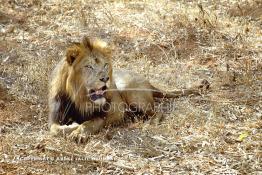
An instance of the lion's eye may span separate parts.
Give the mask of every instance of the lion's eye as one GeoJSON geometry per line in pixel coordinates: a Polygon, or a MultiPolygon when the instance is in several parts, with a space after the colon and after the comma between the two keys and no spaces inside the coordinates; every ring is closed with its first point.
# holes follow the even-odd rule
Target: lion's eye
{"type": "Polygon", "coordinates": [[[109,64],[107,63],[105,63],[104,68],[107,69],[109,68],[109,64]]]}
{"type": "Polygon", "coordinates": [[[92,69],[93,71],[93,67],[91,65],[87,65],[83,67],[86,67],[84,68],[92,69]]]}

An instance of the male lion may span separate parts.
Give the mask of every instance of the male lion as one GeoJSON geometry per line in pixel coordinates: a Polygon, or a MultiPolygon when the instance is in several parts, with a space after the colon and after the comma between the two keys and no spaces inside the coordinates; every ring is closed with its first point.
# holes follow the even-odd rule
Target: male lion
{"type": "MultiPolygon", "coordinates": [[[[111,53],[110,49],[105,42],[97,39],[90,39],[85,36],[82,42],[74,44],[67,49],[65,58],[61,60],[54,70],[50,84],[49,97],[49,121],[51,133],[55,135],[62,134],[68,134],[70,138],[80,142],[84,139],[86,135],[95,133],[105,126],[115,125],[122,122],[127,110],[131,109],[144,114],[150,117],[157,115],[154,111],[154,97],[167,97],[172,98],[184,95],[196,94],[200,93],[198,88],[188,89],[183,91],[167,92],[161,91],[154,87],[143,76],[124,70],[113,70],[110,57],[111,53]]],[[[209,86],[206,81],[203,85],[209,86]]]]}

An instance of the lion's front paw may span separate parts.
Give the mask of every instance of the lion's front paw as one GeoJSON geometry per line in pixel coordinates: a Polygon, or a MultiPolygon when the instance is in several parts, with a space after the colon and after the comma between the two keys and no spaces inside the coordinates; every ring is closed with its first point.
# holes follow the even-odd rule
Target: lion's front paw
{"type": "Polygon", "coordinates": [[[73,131],[72,132],[69,136],[69,139],[77,143],[78,144],[82,143],[86,143],[88,139],[88,137],[82,130],[80,126],[78,128],[73,131]]]}

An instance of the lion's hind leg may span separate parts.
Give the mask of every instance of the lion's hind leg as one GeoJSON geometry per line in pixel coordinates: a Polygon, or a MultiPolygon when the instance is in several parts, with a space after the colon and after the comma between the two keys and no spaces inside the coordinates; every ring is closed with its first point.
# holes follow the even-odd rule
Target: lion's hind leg
{"type": "Polygon", "coordinates": [[[163,114],[155,110],[153,97],[151,92],[135,92],[132,94],[133,93],[128,93],[131,94],[127,97],[128,101],[128,106],[130,110],[131,113],[138,114],[139,118],[141,117],[144,121],[149,121],[146,123],[154,124],[156,125],[161,123],[161,122],[163,118],[163,114]]]}

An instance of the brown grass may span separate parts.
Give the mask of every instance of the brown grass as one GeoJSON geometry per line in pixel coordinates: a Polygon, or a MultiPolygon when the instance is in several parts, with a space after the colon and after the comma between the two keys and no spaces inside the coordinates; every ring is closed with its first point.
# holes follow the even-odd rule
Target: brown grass
{"type": "Polygon", "coordinates": [[[48,1],[32,0],[1,0],[0,4],[0,67],[0,174],[84,174],[89,173],[112,174],[224,174],[259,174],[262,170],[261,164],[262,112],[261,98],[262,86],[262,45],[261,41],[262,7],[260,2],[248,0],[240,1],[211,2],[205,1],[199,4],[193,1],[106,1],[52,0],[48,1]],[[158,126],[149,125],[140,121],[121,127],[104,130],[97,135],[92,136],[86,145],[77,145],[63,138],[53,138],[48,135],[47,120],[47,86],[50,73],[54,66],[64,55],[64,50],[70,42],[78,41],[85,35],[100,37],[114,45],[114,67],[129,69],[145,75],[153,84],[166,89],[189,87],[193,83],[199,80],[206,79],[212,83],[211,92],[201,97],[182,98],[171,101],[176,107],[174,111],[168,113],[163,123],[158,126]]]}

